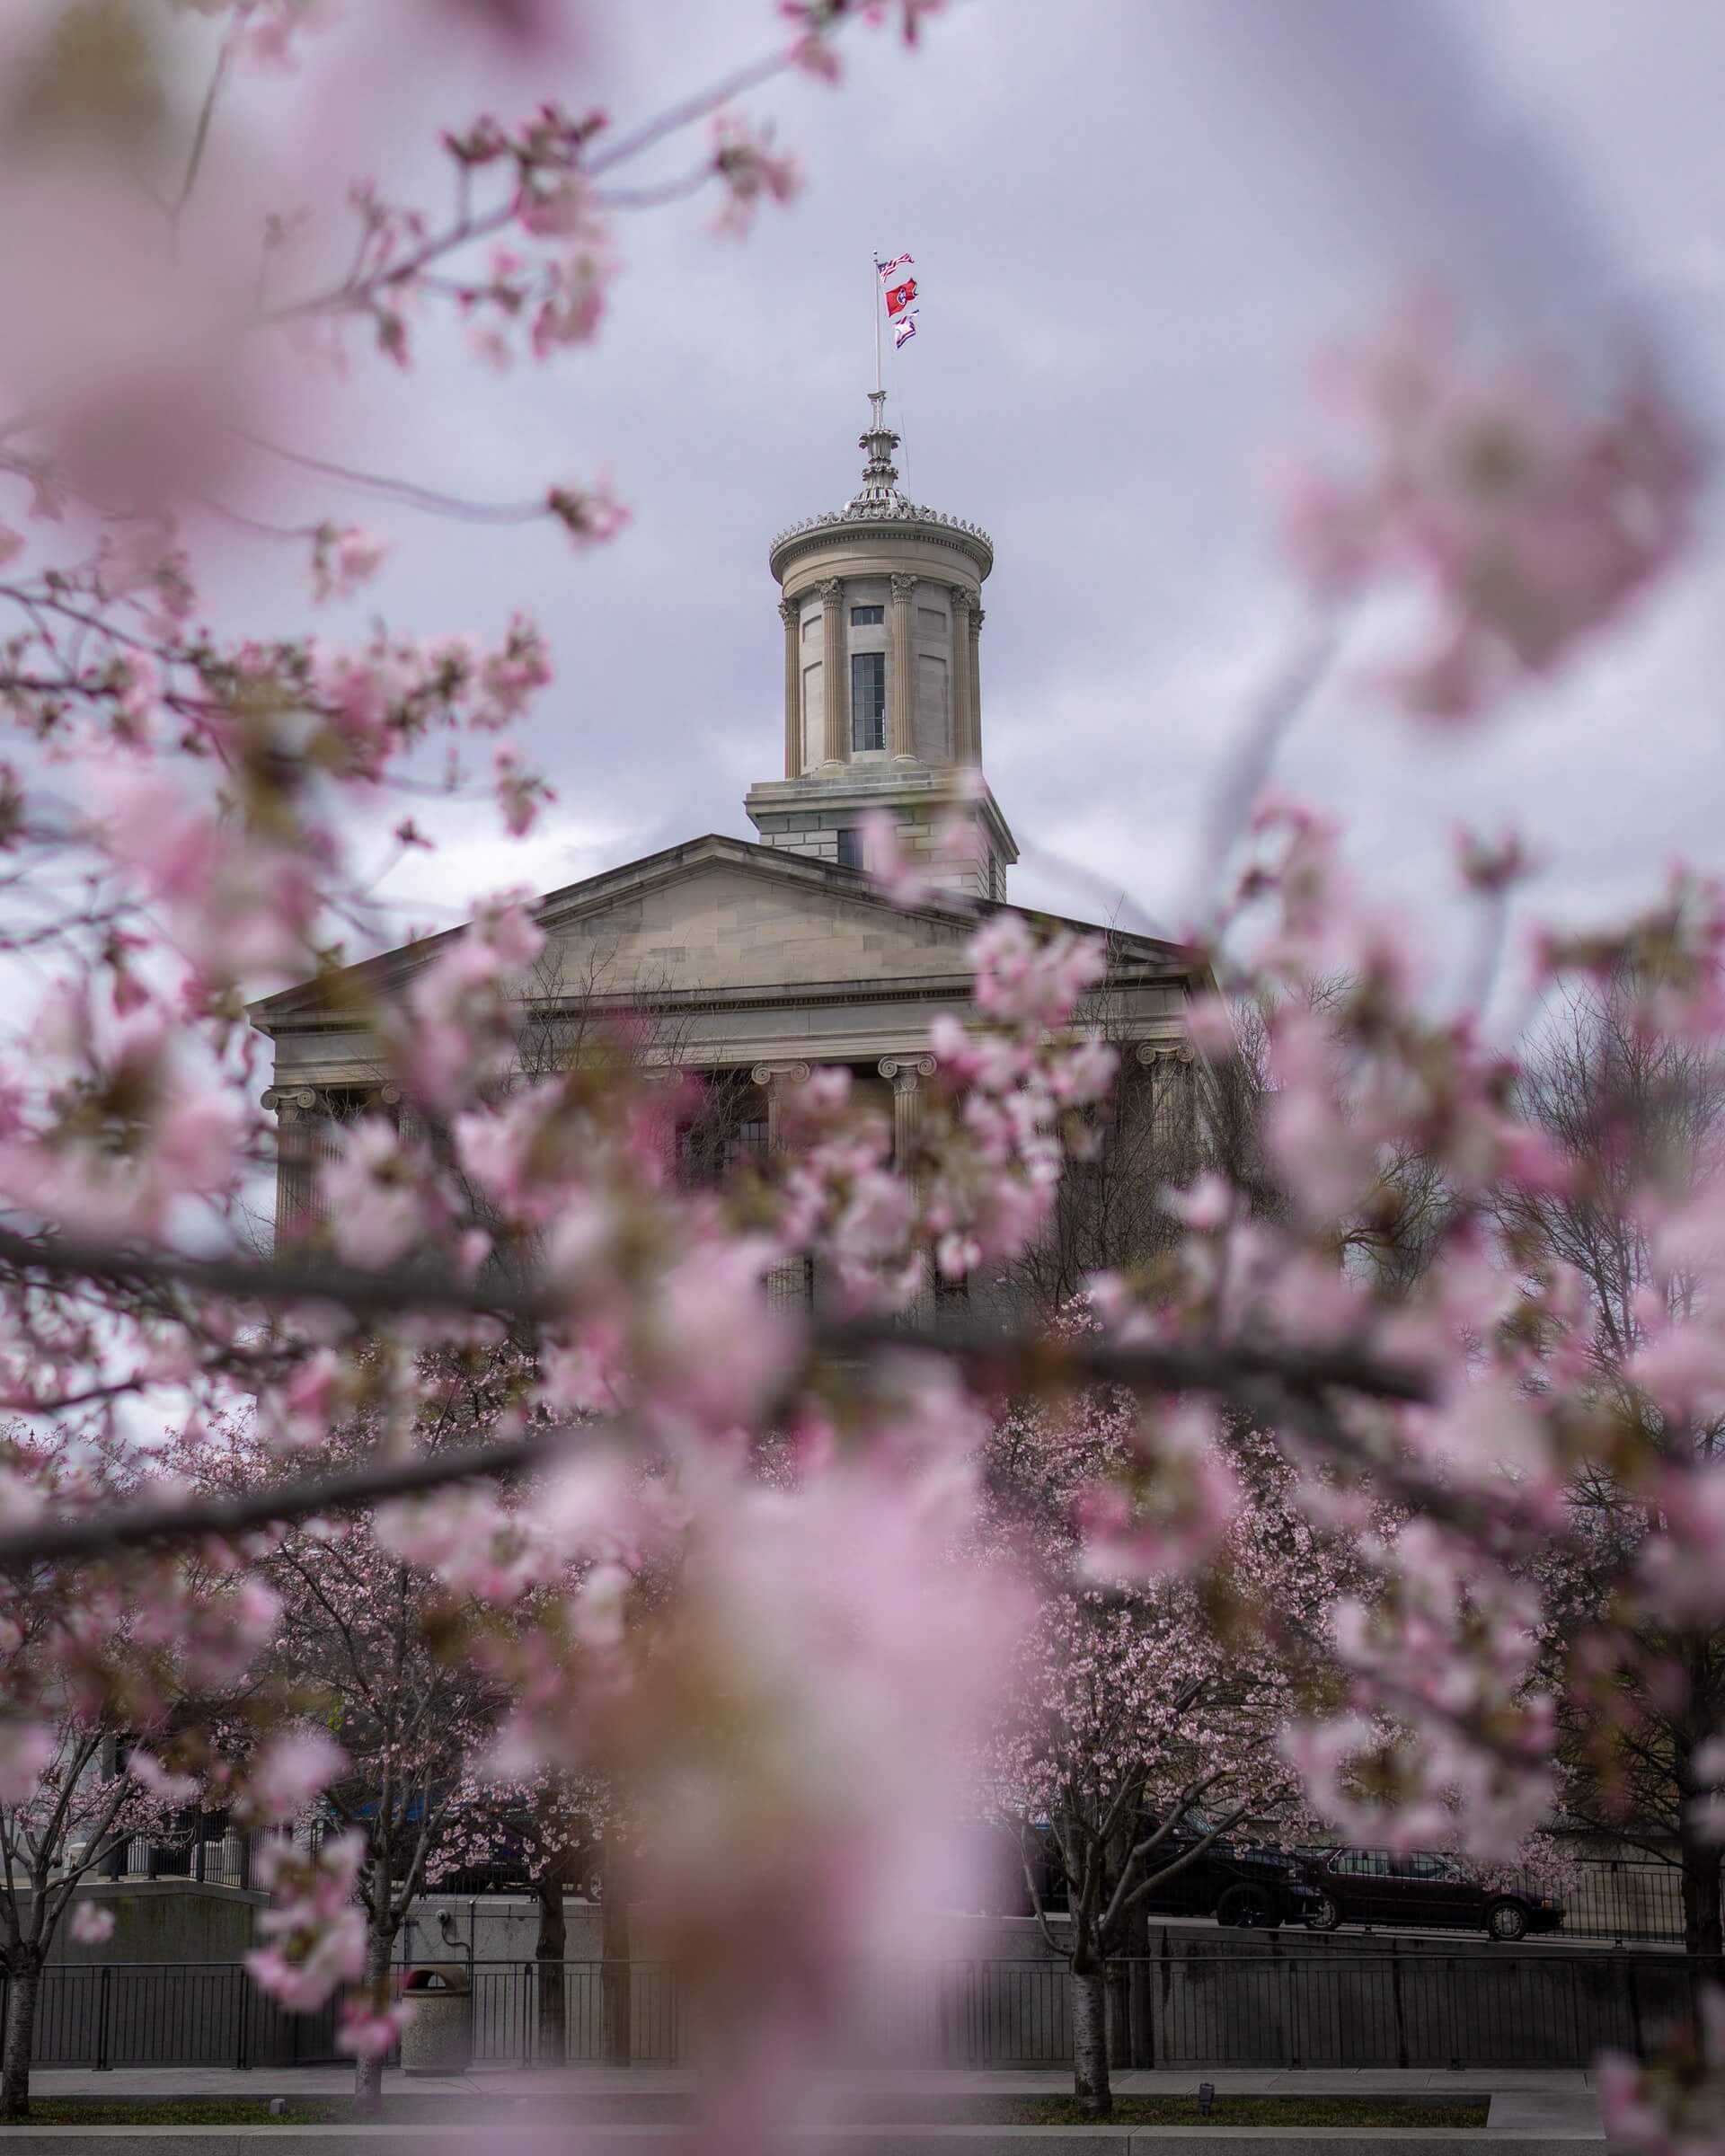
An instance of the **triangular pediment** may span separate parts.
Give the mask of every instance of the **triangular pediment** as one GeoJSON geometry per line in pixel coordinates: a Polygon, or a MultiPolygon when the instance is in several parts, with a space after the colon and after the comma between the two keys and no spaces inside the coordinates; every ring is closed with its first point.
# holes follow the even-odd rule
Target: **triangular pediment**
{"type": "MultiPolygon", "coordinates": [[[[545,895],[536,910],[548,937],[542,984],[553,994],[622,1002],[785,995],[822,989],[867,994],[919,983],[931,988],[968,979],[966,946],[977,923],[974,908],[937,899],[924,906],[899,907],[864,875],[749,841],[710,835],[603,872],[545,895]]],[[[402,985],[460,929],[366,960],[341,978],[369,990],[402,985]]],[[[311,1018],[341,1001],[338,985],[326,980],[285,991],[252,1005],[252,1018],[266,1030],[311,1018]]],[[[1137,936],[1118,939],[1138,966],[1173,979],[1190,973],[1191,956],[1171,944],[1137,936]]]]}
{"type": "Polygon", "coordinates": [[[721,994],[830,985],[868,985],[965,975],[965,948],[975,921],[958,906],[899,909],[862,876],[744,841],[703,841],[549,897],[541,911],[550,954],[578,984],[608,978],[620,993],[639,995],[721,994]]]}

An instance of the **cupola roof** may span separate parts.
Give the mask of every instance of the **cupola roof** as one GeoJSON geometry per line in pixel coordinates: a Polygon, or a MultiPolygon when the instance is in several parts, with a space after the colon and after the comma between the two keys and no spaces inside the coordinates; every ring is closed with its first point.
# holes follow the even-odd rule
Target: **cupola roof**
{"type": "Polygon", "coordinates": [[[768,558],[773,575],[782,583],[795,560],[833,540],[866,534],[878,537],[898,535],[951,546],[968,557],[982,579],[991,572],[994,558],[991,540],[979,526],[911,501],[898,487],[898,472],[892,460],[902,437],[887,425],[884,413],[885,391],[870,392],[871,424],[857,439],[866,456],[862,485],[840,509],[802,520],[780,532],[773,540],[768,558]]]}

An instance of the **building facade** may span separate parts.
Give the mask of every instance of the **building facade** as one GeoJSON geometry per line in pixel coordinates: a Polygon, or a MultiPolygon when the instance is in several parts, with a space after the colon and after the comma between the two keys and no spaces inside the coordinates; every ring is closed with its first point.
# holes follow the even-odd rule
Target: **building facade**
{"type": "MultiPolygon", "coordinates": [[[[727,1099],[728,1143],[772,1146],[783,1089],[818,1065],[847,1066],[859,1094],[877,1100],[906,1158],[918,1115],[929,1024],[940,1012],[971,1017],[966,945],[978,913],[1002,907],[1017,846],[986,778],[980,658],[981,587],[995,563],[991,542],[978,526],[906,499],[891,460],[897,445],[878,392],[860,446],[867,455],[862,486],[840,509],[791,526],[770,548],[783,636],[783,773],[751,786],[744,806],[757,839],[705,835],[544,895],[537,910],[547,951],[523,1003],[523,1038],[576,1053],[591,1023],[611,1012],[647,1020],[648,1056],[713,1079],[727,1099]],[[894,905],[871,879],[862,856],[871,811],[889,817],[902,853],[925,862],[933,894],[923,906],[894,905]]],[[[279,1223],[315,1222],[317,1164],[337,1146],[341,1125],[368,1108],[393,1113],[399,1102],[366,1008],[402,989],[447,939],[409,944],[355,968],[342,980],[285,991],[253,1006],[252,1019],[274,1046],[273,1081],[263,1100],[279,1120],[279,1223]]],[[[1202,960],[1175,944],[1110,931],[1109,1028],[1131,1070],[1190,1065],[1183,1008],[1203,978],[1202,960]]]]}

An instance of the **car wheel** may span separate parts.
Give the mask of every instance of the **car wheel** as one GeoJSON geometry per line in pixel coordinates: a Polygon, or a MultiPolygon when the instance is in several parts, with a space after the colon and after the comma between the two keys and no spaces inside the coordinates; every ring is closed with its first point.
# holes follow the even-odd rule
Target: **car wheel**
{"type": "Polygon", "coordinates": [[[1274,1928],[1278,1921],[1269,1895],[1262,1887],[1240,1883],[1227,1889],[1216,1904],[1216,1915],[1217,1924],[1255,1928],[1274,1928]]]}
{"type": "Polygon", "coordinates": [[[1323,1892],[1306,1917],[1306,1929],[1318,1932],[1330,1932],[1337,1929],[1341,1922],[1341,1913],[1334,1898],[1323,1892]]]}
{"type": "Polygon", "coordinates": [[[1489,1935],[1496,1940],[1515,1943],[1526,1936],[1528,1928],[1527,1915],[1524,1907],[1516,1902],[1505,1900],[1492,1904],[1486,1913],[1486,1929],[1489,1935]]]}

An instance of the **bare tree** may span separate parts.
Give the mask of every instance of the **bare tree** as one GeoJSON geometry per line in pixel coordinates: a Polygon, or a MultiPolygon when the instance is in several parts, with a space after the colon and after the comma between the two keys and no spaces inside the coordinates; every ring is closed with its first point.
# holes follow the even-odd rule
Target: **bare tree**
{"type": "Polygon", "coordinates": [[[1202,1059],[1182,1044],[1159,1044],[1146,1061],[1128,959],[1120,938],[1110,937],[1108,971],[1076,1014],[1076,1023],[1115,1047],[1120,1060],[1119,1078],[1087,1119],[1087,1144],[1067,1162],[1048,1229],[1000,1278],[1001,1297],[1009,1307],[1052,1315],[1068,1307],[1097,1272],[1147,1267],[1176,1244],[1182,1230],[1162,1199],[1167,1188],[1186,1187],[1208,1168],[1232,1174],[1254,1205],[1273,1206],[1274,1195],[1259,1145],[1258,1110],[1263,1086],[1261,1014],[1248,1003],[1235,1012],[1235,1053],[1202,1059]]]}
{"type": "MultiPolygon", "coordinates": [[[[1550,1137],[1567,1173],[1551,1192],[1517,1192],[1503,1217],[1531,1274],[1563,1265],[1585,1285],[1594,1326],[1588,1344],[1597,1407],[1675,1469],[1717,1461],[1725,1448],[1725,1420],[1664,1415],[1634,1383],[1632,1364],[1661,1319],[1686,1313],[1696,1290],[1690,1277],[1655,1262],[1643,1208],[1629,1200],[1650,1181],[1679,1197],[1725,1132],[1725,1069],[1715,1052],[1644,1029],[1626,983],[1572,994],[1551,1016],[1528,1056],[1522,1082],[1525,1111],[1550,1137]]],[[[1578,1550],[1552,1557],[1545,1586],[1554,1665],[1584,1623],[1607,1623],[1623,1649],[1607,1667],[1575,1672],[1560,1687],[1567,1808],[1575,1819],[1624,1837],[1681,1870],[1685,1944],[1692,1954],[1718,1956],[1725,1947],[1721,1914],[1721,1848],[1700,1831],[1694,1805],[1709,1786],[1696,1772],[1696,1753],[1725,1726],[1725,1633],[1655,1621],[1621,1591],[1609,1598],[1602,1582],[1624,1576],[1640,1544],[1660,1525],[1657,1494],[1642,1479],[1632,1487],[1594,1467],[1573,1489],[1578,1550]]]]}

